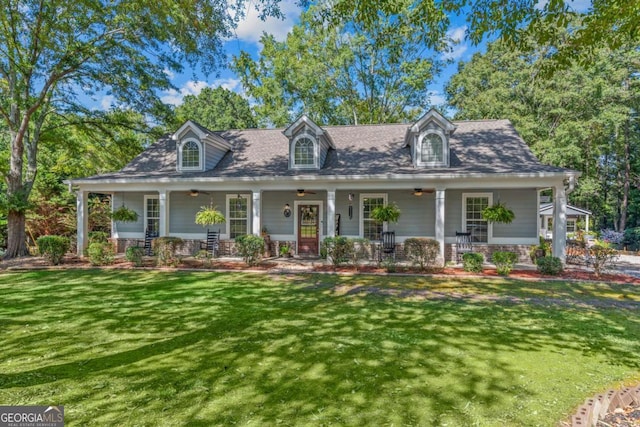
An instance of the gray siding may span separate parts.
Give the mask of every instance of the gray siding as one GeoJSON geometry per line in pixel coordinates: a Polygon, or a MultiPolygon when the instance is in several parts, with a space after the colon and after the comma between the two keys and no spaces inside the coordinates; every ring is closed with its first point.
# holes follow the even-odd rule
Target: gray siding
{"type": "Polygon", "coordinates": [[[396,190],[388,193],[388,203],[396,202],[401,213],[398,224],[389,224],[388,229],[395,232],[397,236],[426,237],[435,235],[435,198],[434,194],[424,194],[419,197],[413,195],[413,190],[407,189],[396,190]]]}
{"type": "Polygon", "coordinates": [[[319,167],[321,168],[324,166],[326,158],[328,154],[329,148],[328,142],[323,138],[319,138],[319,145],[320,143],[319,152],[319,167]]]}
{"type": "Polygon", "coordinates": [[[340,235],[346,235],[357,236],[359,233],[359,192],[350,192],[354,194],[354,199],[351,203],[348,199],[349,191],[336,191],[336,214],[340,214],[340,235]],[[348,211],[349,204],[351,204],[353,208],[353,216],[349,220],[348,211]]]}
{"type": "Polygon", "coordinates": [[[227,152],[221,149],[205,143],[204,145],[205,153],[205,170],[213,169],[224,156],[227,152]]]}
{"type": "Polygon", "coordinates": [[[269,234],[294,234],[294,201],[296,196],[293,191],[285,191],[281,192],[273,191],[266,191],[261,194],[262,206],[262,226],[267,228],[269,234]],[[283,212],[284,206],[288,203],[291,207],[292,211],[292,215],[288,218],[284,216],[283,212]]]}
{"type": "Polygon", "coordinates": [[[170,193],[169,216],[169,229],[171,234],[192,233],[201,233],[205,236],[207,228],[214,229],[219,229],[224,233],[226,229],[226,224],[219,224],[207,226],[203,226],[195,223],[195,215],[199,211],[201,206],[208,206],[212,200],[214,205],[226,216],[226,193],[220,192],[209,192],[209,194],[202,193],[196,197],[191,196],[186,192],[174,192],[170,193]]]}
{"type": "Polygon", "coordinates": [[[506,204],[506,206],[514,211],[515,217],[514,221],[510,224],[493,224],[493,238],[500,238],[535,237],[538,235],[537,225],[538,221],[537,206],[537,189],[510,190],[500,190],[488,191],[483,189],[471,190],[446,190],[445,203],[446,214],[445,221],[445,234],[450,237],[455,235],[455,231],[462,231],[462,193],[489,193],[493,194],[493,203],[500,201],[506,204]]]}
{"type": "Polygon", "coordinates": [[[115,230],[120,233],[131,233],[135,232],[144,234],[144,198],[145,194],[157,196],[158,193],[130,192],[122,193],[124,192],[115,192],[112,203],[114,209],[122,207],[124,198],[124,205],[133,210],[138,214],[138,221],[134,222],[115,222],[115,230]]]}

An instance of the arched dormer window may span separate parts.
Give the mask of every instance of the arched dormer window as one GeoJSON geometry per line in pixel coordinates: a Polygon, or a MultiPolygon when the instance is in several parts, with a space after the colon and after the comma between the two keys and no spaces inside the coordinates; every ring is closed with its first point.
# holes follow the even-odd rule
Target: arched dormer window
{"type": "Polygon", "coordinates": [[[424,135],[422,139],[421,150],[421,163],[443,163],[444,159],[443,155],[444,151],[444,140],[439,134],[435,133],[429,133],[424,135]]]}
{"type": "Polygon", "coordinates": [[[202,169],[202,147],[200,143],[196,140],[190,139],[185,142],[181,145],[180,152],[180,162],[179,162],[181,170],[198,170],[202,169]]]}
{"type": "Polygon", "coordinates": [[[316,163],[316,154],[315,143],[310,137],[306,136],[302,136],[296,140],[293,145],[293,166],[302,168],[309,167],[315,167],[316,163]]]}

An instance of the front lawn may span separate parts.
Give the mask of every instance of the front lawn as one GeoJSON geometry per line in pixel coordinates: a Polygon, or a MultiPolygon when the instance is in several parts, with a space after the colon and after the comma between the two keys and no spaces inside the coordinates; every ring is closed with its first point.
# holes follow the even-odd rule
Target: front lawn
{"type": "Polygon", "coordinates": [[[64,404],[67,425],[345,425],[554,426],[587,397],[625,381],[640,381],[640,287],[632,285],[587,284],[498,280],[444,279],[316,275],[286,277],[237,273],[218,274],[202,272],[67,270],[0,274],[0,405],[64,404]]]}

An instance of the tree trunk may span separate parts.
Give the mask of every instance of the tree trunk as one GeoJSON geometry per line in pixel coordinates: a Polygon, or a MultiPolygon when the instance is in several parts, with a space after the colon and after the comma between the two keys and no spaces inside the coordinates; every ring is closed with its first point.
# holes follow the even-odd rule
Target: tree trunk
{"type": "Polygon", "coordinates": [[[620,205],[620,212],[619,231],[624,232],[626,225],[628,206],[630,188],[631,174],[630,138],[629,125],[629,120],[627,119],[625,127],[624,142],[624,156],[623,188],[622,201],[620,205]]]}
{"type": "Polygon", "coordinates": [[[26,217],[24,212],[12,211],[8,211],[8,230],[7,249],[4,256],[4,259],[9,259],[29,255],[28,249],[26,243],[26,226],[25,221],[26,217]]]}

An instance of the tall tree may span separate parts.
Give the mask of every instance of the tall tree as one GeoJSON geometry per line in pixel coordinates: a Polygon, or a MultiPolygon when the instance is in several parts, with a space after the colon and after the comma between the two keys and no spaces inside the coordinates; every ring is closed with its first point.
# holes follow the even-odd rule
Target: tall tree
{"type": "Polygon", "coordinates": [[[420,32],[419,37],[427,41],[438,40],[450,25],[449,16],[459,14],[466,15],[468,26],[468,37],[477,44],[488,36],[500,35],[512,48],[517,45],[522,49],[531,39],[538,45],[557,44],[558,48],[548,53],[549,57],[555,59],[546,65],[554,69],[560,65],[565,66],[577,59],[586,64],[595,53],[594,46],[604,45],[613,50],[623,46],[630,41],[640,42],[640,3],[636,0],[592,0],[587,11],[578,10],[578,2],[573,0],[453,0],[444,2],[439,0],[399,0],[395,1],[381,0],[333,0],[324,11],[325,19],[330,22],[340,21],[347,17],[369,28],[377,26],[381,16],[394,16],[406,18],[420,32]]]}
{"type": "Polygon", "coordinates": [[[191,119],[212,130],[255,128],[257,124],[248,101],[244,98],[236,93],[221,87],[212,88],[208,87],[202,90],[199,95],[188,95],[184,97],[183,103],[175,109],[177,121],[182,122],[191,119]]]}
{"type": "MultiPolygon", "coordinates": [[[[240,77],[247,92],[258,104],[254,107],[261,122],[283,126],[302,113],[307,113],[320,124],[349,124],[386,122],[412,119],[429,105],[428,85],[440,70],[441,62],[430,57],[437,55],[415,36],[414,30],[398,20],[381,20],[375,28],[367,28],[351,21],[345,21],[334,27],[323,25],[318,18],[319,10],[313,7],[302,15],[300,23],[294,27],[284,42],[278,42],[272,36],[264,35],[261,40],[263,48],[258,59],[254,61],[246,51],[234,58],[233,68],[240,77]]],[[[444,49],[444,40],[438,46],[444,49]]]]}
{"type": "Polygon", "coordinates": [[[460,64],[458,72],[451,80],[446,89],[448,100],[457,110],[457,118],[466,119],[509,118],[540,159],[547,163],[580,170],[584,173],[578,187],[571,197],[573,201],[595,211],[603,226],[613,227],[621,230],[625,228],[631,190],[640,170],[636,169],[634,154],[640,147],[639,135],[633,131],[638,116],[634,116],[640,96],[637,74],[640,69],[640,54],[634,46],[624,46],[614,51],[607,48],[597,49],[592,64],[581,66],[575,65],[550,75],[541,75],[540,71],[550,59],[547,54],[550,46],[539,46],[534,43],[520,51],[501,41],[489,45],[486,54],[476,54],[467,64],[460,64]]]}
{"type": "MultiPolygon", "coordinates": [[[[25,213],[28,207],[28,199],[36,178],[38,145],[47,128],[52,111],[91,115],[91,111],[83,107],[84,96],[96,94],[109,94],[118,102],[141,112],[149,111],[158,101],[155,90],[171,87],[166,70],[180,71],[183,64],[200,65],[206,73],[216,68],[224,59],[222,44],[245,7],[245,0],[107,0],[85,1],[50,0],[5,0],[0,11],[0,115],[9,134],[9,168],[5,175],[8,219],[8,246],[5,257],[9,258],[26,254],[25,235],[25,213]]],[[[258,0],[267,13],[278,14],[277,0],[258,0]]]]}

